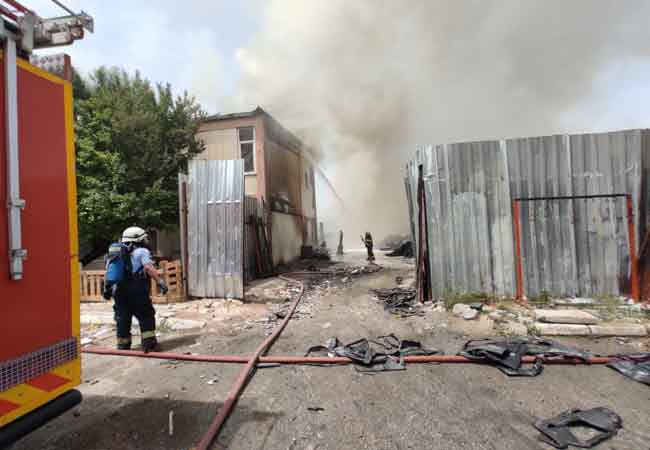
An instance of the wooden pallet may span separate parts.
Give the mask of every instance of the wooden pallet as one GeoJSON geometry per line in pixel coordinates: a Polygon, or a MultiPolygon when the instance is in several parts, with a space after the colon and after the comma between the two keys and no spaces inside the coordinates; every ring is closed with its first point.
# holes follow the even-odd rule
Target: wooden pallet
{"type": "MultiPolygon", "coordinates": [[[[158,270],[159,275],[165,282],[168,288],[168,293],[164,295],[160,293],[157,285],[152,280],[151,285],[151,295],[153,303],[166,303],[181,302],[186,300],[183,290],[182,275],[182,269],[180,261],[161,261],[158,270]]],[[[80,271],[81,296],[80,297],[82,302],[102,302],[106,301],[102,296],[103,287],[104,283],[105,271],[101,270],[94,270],[90,271],[80,271]]]]}

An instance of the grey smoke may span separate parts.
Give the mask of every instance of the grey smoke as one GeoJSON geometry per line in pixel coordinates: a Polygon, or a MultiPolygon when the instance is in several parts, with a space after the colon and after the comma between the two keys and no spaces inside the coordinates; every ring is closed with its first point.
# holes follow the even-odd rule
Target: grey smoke
{"type": "Polygon", "coordinates": [[[233,108],[242,109],[259,104],[266,108],[283,123],[322,150],[322,163],[348,207],[345,213],[322,191],[320,213],[330,231],[341,226],[353,238],[367,229],[378,236],[397,231],[408,232],[402,168],[419,144],[547,134],[565,131],[589,131],[595,127],[626,128],[649,125],[648,90],[644,101],[632,106],[612,104],[608,97],[629,88],[629,80],[648,80],[650,45],[650,1],[547,0],[535,1],[390,1],[370,0],[311,2],[292,0],[260,3],[264,7],[261,31],[238,55],[243,76],[236,97],[231,100],[233,108]]]}

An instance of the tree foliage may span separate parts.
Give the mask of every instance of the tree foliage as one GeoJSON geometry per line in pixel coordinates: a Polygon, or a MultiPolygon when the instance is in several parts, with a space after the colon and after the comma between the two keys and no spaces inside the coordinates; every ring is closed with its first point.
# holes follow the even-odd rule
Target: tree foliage
{"type": "Polygon", "coordinates": [[[73,86],[75,101],[75,121],[77,164],[78,210],[80,241],[89,251],[81,260],[86,262],[105,250],[107,244],[116,239],[125,227],[136,225],[149,229],[165,229],[178,225],[178,172],[186,170],[188,159],[203,150],[203,145],[195,136],[204,114],[194,98],[185,93],[181,96],[173,96],[170,84],[153,85],[137,73],[132,76],[122,70],[101,68],[94,71],[87,80],[75,75],[73,86]]]}

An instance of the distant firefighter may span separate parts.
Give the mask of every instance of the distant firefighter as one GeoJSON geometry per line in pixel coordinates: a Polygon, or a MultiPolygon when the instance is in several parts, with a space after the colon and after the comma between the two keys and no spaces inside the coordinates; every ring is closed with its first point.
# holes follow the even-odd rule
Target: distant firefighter
{"type": "Polygon", "coordinates": [[[339,232],[339,241],[337,249],[337,255],[342,255],[344,254],[343,247],[343,232],[341,229],[339,232]]]}
{"type": "Polygon", "coordinates": [[[372,236],[370,232],[366,232],[364,238],[362,235],[361,239],[367,250],[367,260],[370,262],[374,261],[375,259],[373,251],[373,240],[372,236]]]}

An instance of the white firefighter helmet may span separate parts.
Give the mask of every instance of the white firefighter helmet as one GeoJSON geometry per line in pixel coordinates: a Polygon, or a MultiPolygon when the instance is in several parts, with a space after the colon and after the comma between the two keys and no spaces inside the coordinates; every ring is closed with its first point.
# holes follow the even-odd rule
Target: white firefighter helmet
{"type": "Polygon", "coordinates": [[[138,243],[142,243],[147,242],[148,236],[145,230],[139,227],[135,226],[134,227],[130,227],[124,230],[121,241],[124,243],[131,243],[129,242],[138,243]]]}

